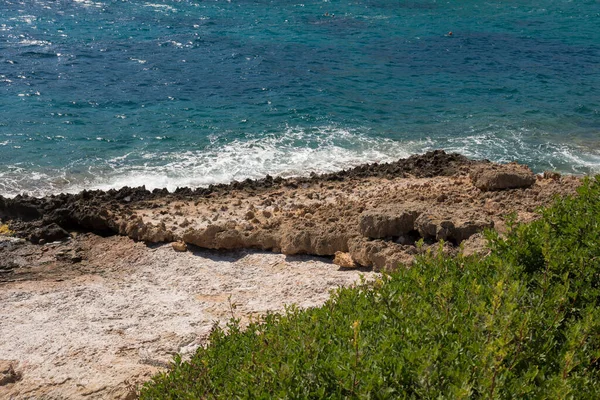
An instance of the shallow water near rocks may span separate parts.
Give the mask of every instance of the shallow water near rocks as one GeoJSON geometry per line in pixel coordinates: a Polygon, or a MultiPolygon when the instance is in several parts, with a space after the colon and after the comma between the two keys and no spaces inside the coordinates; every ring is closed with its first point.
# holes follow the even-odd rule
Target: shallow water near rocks
{"type": "Polygon", "coordinates": [[[291,1],[169,1],[157,3],[142,0],[57,2],[0,0],[0,196],[27,192],[38,195],[83,189],[146,185],[149,189],[156,187],[199,186],[272,174],[285,176],[332,171],[367,162],[389,161],[435,148],[457,151],[472,157],[526,163],[538,172],[547,169],[578,173],[596,172],[600,164],[599,139],[600,42],[597,1],[477,2],[358,0],[353,2],[291,1]]]}

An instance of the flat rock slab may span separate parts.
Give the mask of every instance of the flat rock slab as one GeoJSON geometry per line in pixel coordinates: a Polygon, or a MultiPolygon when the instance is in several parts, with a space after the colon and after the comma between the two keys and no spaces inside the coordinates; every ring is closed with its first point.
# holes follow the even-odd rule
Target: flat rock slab
{"type": "Polygon", "coordinates": [[[134,399],[134,387],[167,366],[176,352],[188,356],[205,342],[214,323],[223,324],[231,318],[231,304],[235,304],[235,316],[247,321],[269,311],[282,311],[285,305],[296,304],[300,307],[318,306],[328,299],[332,289],[353,284],[363,274],[369,279],[377,275],[373,272],[344,270],[326,260],[305,256],[286,257],[280,254],[243,251],[225,253],[193,250],[179,253],[168,244],[150,247],[124,237],[103,238],[89,234],[66,242],[43,246],[27,245],[29,267],[15,270],[12,274],[13,282],[0,282],[0,303],[3,307],[0,322],[0,398],[134,399]],[[83,248],[85,257],[81,263],[62,262],[60,254],[74,247],[83,248]]]}

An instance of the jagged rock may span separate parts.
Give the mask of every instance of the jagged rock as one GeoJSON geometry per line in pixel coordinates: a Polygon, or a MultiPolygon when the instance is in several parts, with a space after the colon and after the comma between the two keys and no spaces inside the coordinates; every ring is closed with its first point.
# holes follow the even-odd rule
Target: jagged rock
{"type": "Polygon", "coordinates": [[[154,225],[151,223],[146,223],[140,232],[141,236],[137,239],[150,243],[155,243],[168,242],[172,241],[173,237],[172,233],[167,230],[164,223],[159,223],[158,225],[154,225]]]}
{"type": "Polygon", "coordinates": [[[337,251],[335,255],[333,262],[334,264],[339,266],[343,268],[355,268],[358,266],[349,253],[345,252],[337,251]]]}
{"type": "Polygon", "coordinates": [[[216,246],[215,239],[217,234],[225,230],[226,229],[222,227],[217,225],[208,225],[205,229],[201,230],[191,229],[186,232],[183,236],[183,240],[187,243],[193,244],[197,246],[207,248],[214,249],[218,248],[216,246]]]}
{"type": "Polygon", "coordinates": [[[42,226],[34,231],[28,239],[33,243],[40,243],[41,240],[46,243],[55,241],[70,237],[69,233],[61,227],[55,223],[50,223],[52,224],[42,226]]]}
{"type": "Polygon", "coordinates": [[[420,212],[414,210],[392,209],[378,209],[366,211],[361,214],[359,218],[359,231],[363,236],[376,239],[390,237],[400,236],[408,233],[414,229],[414,223],[420,212]]]}
{"type": "Polygon", "coordinates": [[[553,171],[544,171],[543,174],[543,178],[546,179],[550,179],[558,181],[561,177],[561,175],[559,172],[553,171]]]}
{"type": "Polygon", "coordinates": [[[535,177],[532,171],[526,166],[514,163],[501,165],[499,164],[487,164],[475,168],[471,171],[470,176],[473,185],[483,191],[500,190],[520,188],[526,188],[532,186],[535,182],[535,177]]]}

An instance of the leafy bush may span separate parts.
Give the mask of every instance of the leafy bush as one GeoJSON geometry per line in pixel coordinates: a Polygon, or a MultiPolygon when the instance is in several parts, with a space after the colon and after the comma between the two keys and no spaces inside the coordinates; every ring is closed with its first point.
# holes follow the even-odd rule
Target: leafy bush
{"type": "Polygon", "coordinates": [[[217,328],[211,334],[209,346],[200,349],[188,363],[176,356],[172,370],[158,375],[142,388],[142,399],[251,398],[395,398],[600,398],[600,267],[600,178],[584,182],[578,196],[559,199],[542,213],[542,218],[528,225],[512,225],[505,239],[488,231],[492,253],[484,259],[427,255],[421,258],[409,269],[404,268],[375,282],[337,290],[323,307],[304,310],[290,307],[284,315],[272,314],[242,330],[234,318],[224,330],[217,328]]]}

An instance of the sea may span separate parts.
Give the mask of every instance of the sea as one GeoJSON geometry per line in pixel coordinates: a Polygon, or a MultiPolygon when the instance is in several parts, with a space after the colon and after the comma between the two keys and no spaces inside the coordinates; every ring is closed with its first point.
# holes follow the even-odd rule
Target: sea
{"type": "Polygon", "coordinates": [[[206,186],[268,175],[288,177],[335,171],[365,163],[387,162],[438,148],[496,162],[518,161],[538,172],[553,170],[569,174],[600,173],[600,1],[594,0],[417,1],[389,0],[0,0],[0,195],[12,197],[18,194],[41,195],[145,185],[146,189],[206,186]]]}

